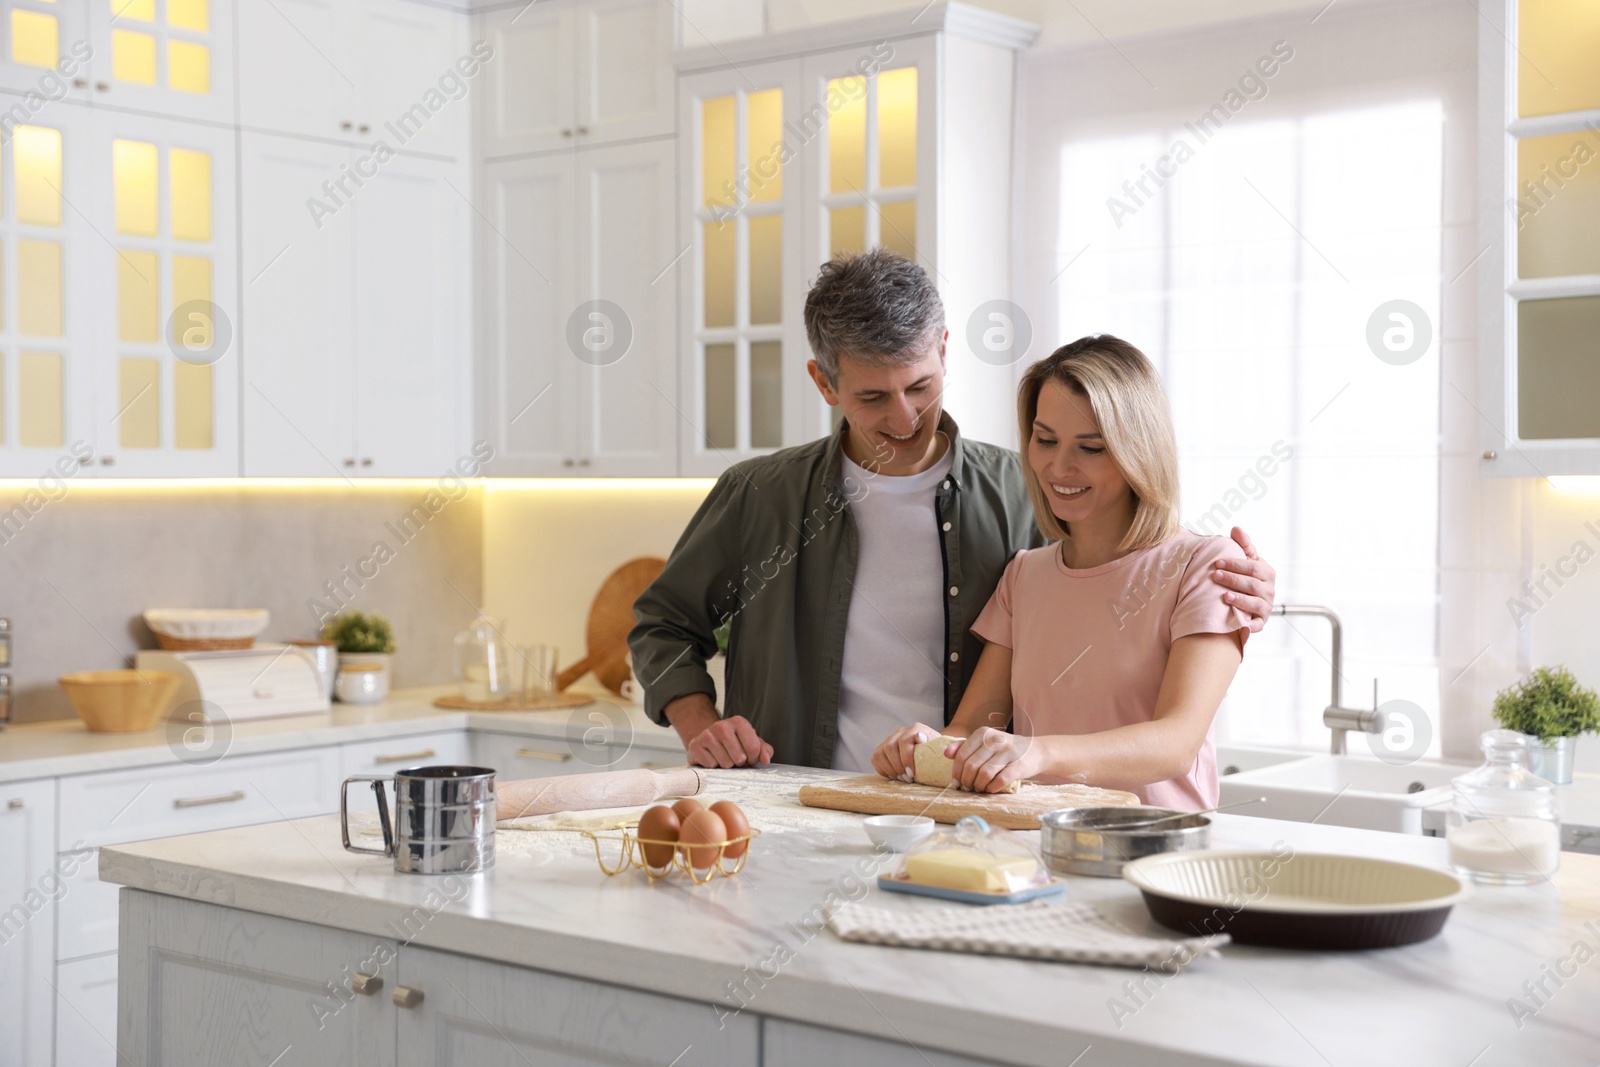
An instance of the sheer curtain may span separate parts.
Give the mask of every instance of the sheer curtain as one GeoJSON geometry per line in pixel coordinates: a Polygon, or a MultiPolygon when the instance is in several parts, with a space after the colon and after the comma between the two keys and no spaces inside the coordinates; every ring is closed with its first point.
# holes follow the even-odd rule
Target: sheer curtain
{"type": "MultiPolygon", "coordinates": [[[[1447,201],[1448,119],[1471,126],[1470,83],[1445,73],[1472,36],[1452,15],[1449,30],[1390,69],[1361,53],[1364,27],[1265,21],[1218,29],[1209,40],[1153,38],[1120,47],[1033,57],[1025,91],[1029,113],[1022,130],[1030,163],[1023,203],[1052,224],[1023,237],[1025,291],[1054,344],[1094,331],[1115,333],[1142,347],[1163,370],[1181,448],[1184,525],[1206,534],[1243,526],[1278,570],[1279,602],[1328,605],[1344,620],[1344,703],[1370,707],[1376,678],[1380,701],[1405,700],[1423,709],[1428,754],[1439,753],[1446,656],[1441,656],[1441,514],[1463,503],[1442,485],[1447,453],[1470,448],[1468,425],[1450,443],[1441,413],[1446,391],[1445,297],[1471,310],[1467,282],[1450,292],[1451,278],[1471,256],[1454,249],[1447,201]],[[1261,94],[1210,125],[1196,124],[1260,55],[1288,46],[1294,52],[1261,94]]],[[[1218,742],[1324,748],[1329,737],[1319,715],[1329,698],[1329,631],[1323,619],[1276,618],[1254,639],[1218,719],[1218,742]]],[[[1470,218],[1471,177],[1453,204],[1470,218]]],[[[1364,12],[1352,17],[1404,20],[1412,15],[1364,12]]]]}

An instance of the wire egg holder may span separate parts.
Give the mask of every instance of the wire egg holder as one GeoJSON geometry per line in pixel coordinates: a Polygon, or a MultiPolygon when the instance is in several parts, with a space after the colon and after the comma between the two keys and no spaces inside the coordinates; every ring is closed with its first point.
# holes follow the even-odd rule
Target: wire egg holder
{"type": "Polygon", "coordinates": [[[718,877],[733,877],[742,871],[749,856],[754,839],[760,835],[760,830],[751,827],[748,833],[719,842],[688,844],[681,842],[639,838],[635,827],[624,827],[614,831],[580,831],[593,843],[597,860],[604,875],[613,876],[632,868],[643,869],[651,883],[677,873],[686,874],[694,884],[705,884],[718,877]],[[646,862],[645,849],[646,845],[672,848],[672,859],[662,867],[652,867],[646,862]],[[716,849],[716,860],[709,866],[697,869],[692,866],[691,853],[716,849]],[[726,847],[744,842],[745,847],[738,857],[731,860],[725,856],[726,847]],[[616,860],[608,862],[603,846],[616,846],[616,860]]]}

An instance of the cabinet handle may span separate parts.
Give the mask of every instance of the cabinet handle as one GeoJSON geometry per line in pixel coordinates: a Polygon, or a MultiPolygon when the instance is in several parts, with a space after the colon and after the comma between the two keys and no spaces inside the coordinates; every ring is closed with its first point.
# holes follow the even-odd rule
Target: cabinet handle
{"type": "Polygon", "coordinates": [[[100,458],[101,465],[106,466],[114,465],[114,456],[105,455],[100,458]]]}
{"type": "Polygon", "coordinates": [[[340,123],[340,130],[348,131],[353,128],[353,123],[347,120],[340,123]]]}
{"type": "Polygon", "coordinates": [[[84,88],[88,86],[88,80],[80,77],[81,78],[75,78],[72,83],[75,88],[84,88]]]}
{"type": "Polygon", "coordinates": [[[577,465],[581,467],[588,467],[590,464],[590,460],[587,456],[577,461],[577,465]]]}
{"type": "Polygon", "coordinates": [[[363,123],[358,126],[358,132],[364,134],[370,132],[370,125],[363,123]]]}
{"type": "Polygon", "coordinates": [[[247,794],[243,791],[236,790],[229,793],[206,797],[192,798],[176,798],[173,803],[174,807],[179,809],[235,802],[246,798],[247,794]]]}
{"type": "Polygon", "coordinates": [[[381,977],[374,975],[355,974],[351,981],[351,986],[354,992],[360,995],[372,995],[382,989],[384,983],[381,977]]]}
{"type": "Polygon", "coordinates": [[[423,1001],[424,995],[422,991],[412,988],[397,985],[392,995],[392,1000],[395,1005],[404,1008],[413,1008],[423,1001]]]}
{"type": "Polygon", "coordinates": [[[361,466],[365,468],[373,466],[373,459],[370,457],[365,457],[361,459],[361,466]]]}
{"type": "Polygon", "coordinates": [[[96,91],[105,92],[109,91],[110,86],[107,82],[101,81],[97,81],[95,84],[96,91]]]}
{"type": "Polygon", "coordinates": [[[436,749],[428,748],[416,752],[392,755],[379,755],[374,758],[374,764],[382,764],[400,762],[407,762],[413,760],[430,758],[436,756],[436,749]]]}
{"type": "Polygon", "coordinates": [[[587,135],[589,131],[588,127],[579,125],[576,132],[580,135],[587,135]]]}
{"type": "Polygon", "coordinates": [[[345,458],[342,462],[344,467],[351,468],[355,466],[355,460],[352,458],[345,458]]]}
{"type": "Polygon", "coordinates": [[[26,801],[22,798],[12,798],[7,803],[8,810],[20,810],[26,807],[26,801]]]}
{"type": "Polygon", "coordinates": [[[520,757],[540,759],[558,762],[568,762],[572,757],[571,753],[551,753],[525,748],[518,748],[514,754],[520,757]]]}
{"type": "Polygon", "coordinates": [[[1483,452],[1482,457],[1484,460],[1491,461],[1497,459],[1497,452],[1490,450],[1483,452]]]}

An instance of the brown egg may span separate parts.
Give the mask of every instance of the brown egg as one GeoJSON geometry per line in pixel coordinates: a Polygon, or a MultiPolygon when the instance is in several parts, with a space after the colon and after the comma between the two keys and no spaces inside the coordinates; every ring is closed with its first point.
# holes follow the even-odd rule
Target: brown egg
{"type": "Polygon", "coordinates": [[[672,809],[678,814],[680,820],[685,821],[693,814],[698,811],[704,810],[704,805],[699,801],[688,797],[676,800],[672,805],[672,809]]]}
{"type": "MultiPolygon", "coordinates": [[[[730,839],[742,837],[750,833],[750,825],[743,811],[732,801],[724,800],[712,804],[709,810],[721,819],[726,829],[726,837],[730,839]]],[[[723,854],[730,860],[736,859],[745,854],[749,841],[738,841],[725,847],[723,854]]]]}
{"type": "MultiPolygon", "coordinates": [[[[639,820],[637,835],[641,841],[675,842],[680,838],[681,820],[673,808],[661,804],[647,810],[639,820]]],[[[671,862],[674,850],[673,844],[640,844],[647,865],[653,868],[664,868],[671,862]]]]}
{"type": "Polygon", "coordinates": [[[683,822],[679,838],[681,844],[686,846],[690,864],[696,870],[708,869],[716,862],[722,851],[721,844],[728,837],[726,827],[719,816],[710,811],[702,809],[694,813],[683,822]]]}

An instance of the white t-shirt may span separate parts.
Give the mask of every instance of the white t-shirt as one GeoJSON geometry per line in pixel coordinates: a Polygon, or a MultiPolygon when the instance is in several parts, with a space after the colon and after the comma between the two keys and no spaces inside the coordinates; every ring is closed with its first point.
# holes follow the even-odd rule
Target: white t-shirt
{"type": "Polygon", "coordinates": [[[858,536],[859,552],[846,628],[833,769],[871,771],[871,754],[893,730],[919,722],[942,726],[945,708],[943,570],[935,497],[952,467],[953,450],[947,447],[945,455],[931,469],[915,475],[896,477],[866,471],[845,456],[843,474],[867,486],[867,492],[850,506],[858,536]]]}

